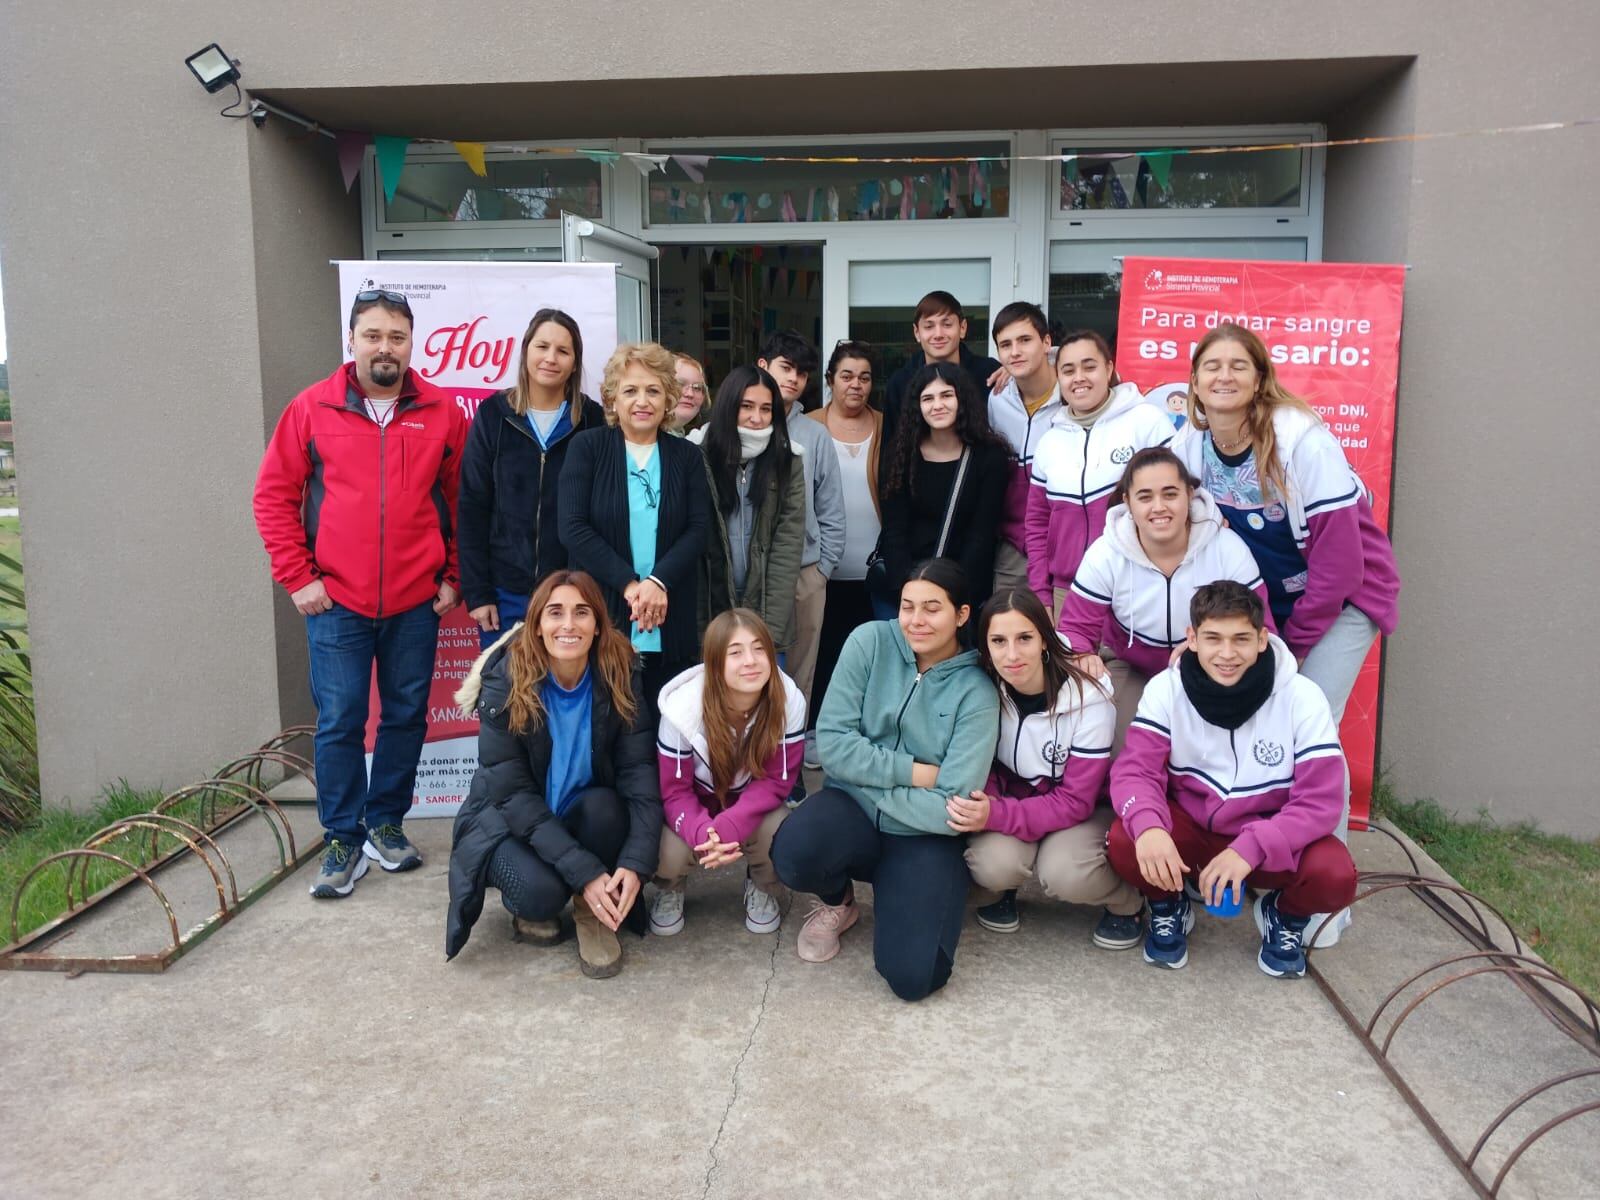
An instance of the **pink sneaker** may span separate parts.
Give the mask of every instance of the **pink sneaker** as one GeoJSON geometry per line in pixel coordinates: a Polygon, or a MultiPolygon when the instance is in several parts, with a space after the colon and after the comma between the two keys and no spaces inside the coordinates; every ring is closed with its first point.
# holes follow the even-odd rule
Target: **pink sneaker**
{"type": "Polygon", "coordinates": [[[836,905],[829,905],[817,900],[804,922],[797,938],[797,954],[804,962],[824,963],[837,955],[840,947],[840,935],[858,921],[859,913],[852,890],[843,903],[836,905]]]}

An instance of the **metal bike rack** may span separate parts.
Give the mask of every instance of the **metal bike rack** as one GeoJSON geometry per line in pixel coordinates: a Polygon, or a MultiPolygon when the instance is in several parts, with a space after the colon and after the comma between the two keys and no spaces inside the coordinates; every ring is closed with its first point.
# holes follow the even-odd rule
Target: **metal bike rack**
{"type": "Polygon", "coordinates": [[[264,771],[271,765],[316,784],[311,760],[289,748],[312,734],[311,726],[295,726],[280,732],[257,749],[226,764],[207,779],[167,794],[151,811],[122,818],[93,833],[81,846],[42,859],[18,884],[9,907],[9,944],[0,949],[0,969],[61,971],[73,975],[87,972],[158,973],[189,951],[321,851],[320,841],[300,847],[284,808],[264,788],[264,771]],[[90,912],[137,883],[155,896],[165,921],[168,943],[160,951],[106,955],[76,955],[52,952],[90,912]],[[158,881],[161,871],[187,856],[199,861],[209,875],[217,898],[214,912],[187,930],[180,929],[176,909],[158,881]],[[228,829],[255,818],[265,822],[276,851],[276,865],[242,891],[234,868],[219,839],[228,829]],[[64,887],[66,906],[62,915],[23,935],[20,929],[20,909],[25,895],[53,872],[64,887]],[[101,862],[121,868],[123,875],[90,895],[90,869],[101,862]]]}
{"type": "Polygon", "coordinates": [[[1435,913],[1471,947],[1470,951],[1446,955],[1416,970],[1389,990],[1364,1021],[1355,1013],[1315,961],[1315,951],[1328,925],[1321,926],[1307,949],[1308,973],[1478,1196],[1498,1198],[1509,1174],[1526,1153],[1550,1132],[1583,1115],[1600,1111],[1600,1098],[1583,1099],[1541,1123],[1508,1152],[1490,1177],[1483,1154],[1496,1132],[1531,1101],[1568,1084],[1588,1085],[1592,1094],[1600,1091],[1600,1066],[1568,1072],[1546,1079],[1509,1102],[1486,1124],[1472,1146],[1465,1151],[1450,1136],[1396,1064],[1390,1053],[1404,1024],[1438,995],[1467,979],[1499,977],[1511,981],[1553,1026],[1585,1050],[1600,1059],[1600,1010],[1594,1000],[1543,960],[1533,956],[1502,913],[1482,898],[1453,882],[1425,874],[1407,842],[1388,829],[1374,824],[1367,831],[1389,837],[1406,854],[1410,871],[1361,873],[1352,909],[1385,893],[1405,890],[1435,913]],[[1420,988],[1380,1033],[1380,1023],[1408,991],[1420,988]]]}

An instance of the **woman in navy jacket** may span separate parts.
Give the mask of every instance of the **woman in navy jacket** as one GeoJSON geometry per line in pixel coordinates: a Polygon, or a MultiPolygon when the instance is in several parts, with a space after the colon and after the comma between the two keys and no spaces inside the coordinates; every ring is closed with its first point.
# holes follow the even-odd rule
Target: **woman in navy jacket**
{"type": "Polygon", "coordinates": [[[582,393],[583,347],[581,332],[572,317],[557,308],[536,311],[521,340],[517,385],[484,398],[472,423],[463,455],[458,524],[462,585],[466,607],[479,626],[483,649],[524,615],[530,594],[546,574],[567,564],[567,553],[559,538],[557,507],[558,480],[571,442],[577,433],[604,425],[601,407],[582,393]]]}
{"type": "Polygon", "coordinates": [[[631,639],[643,662],[646,693],[652,704],[662,684],[700,659],[697,620],[697,574],[706,539],[710,499],[701,451],[685,439],[662,436],[663,424],[678,395],[673,355],[655,342],[620,345],[606,365],[601,388],[608,428],[589,430],[573,438],[561,476],[559,495],[560,534],[572,568],[586,572],[598,580],[612,619],[631,639]]]}

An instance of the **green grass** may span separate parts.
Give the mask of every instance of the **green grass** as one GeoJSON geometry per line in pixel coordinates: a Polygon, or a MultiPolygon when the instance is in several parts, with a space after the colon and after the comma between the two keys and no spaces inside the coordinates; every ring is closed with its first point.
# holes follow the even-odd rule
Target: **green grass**
{"type": "MultiPolygon", "coordinates": [[[[34,866],[55,853],[81,845],[86,838],[119,818],[150,810],[162,799],[159,791],[137,791],[123,782],[108,788],[95,808],[77,813],[47,808],[18,830],[0,833],[0,945],[11,940],[10,912],[18,885],[34,866]]],[[[65,909],[64,866],[49,867],[34,880],[22,898],[18,924],[19,936],[58,916],[65,909]]],[[[126,872],[107,860],[98,860],[89,866],[86,893],[93,894],[126,872]]],[[[134,846],[128,838],[105,849],[136,861],[149,854],[148,834],[134,846]]],[[[174,842],[163,838],[157,852],[165,852],[174,842]]]]}
{"type": "Polygon", "coordinates": [[[1405,831],[1459,882],[1499,909],[1534,950],[1592,996],[1600,997],[1600,841],[1586,842],[1543,832],[1530,824],[1500,825],[1485,814],[1473,820],[1455,819],[1432,800],[1400,801],[1380,784],[1375,796],[1375,810],[1405,831]]]}

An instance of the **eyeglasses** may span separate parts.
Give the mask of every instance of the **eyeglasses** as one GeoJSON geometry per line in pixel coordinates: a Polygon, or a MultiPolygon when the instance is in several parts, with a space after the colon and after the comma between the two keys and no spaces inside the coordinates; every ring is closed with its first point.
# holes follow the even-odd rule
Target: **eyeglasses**
{"type": "Polygon", "coordinates": [[[407,299],[402,293],[381,289],[373,289],[357,293],[354,299],[357,304],[383,301],[400,307],[409,313],[410,307],[407,299]]]}
{"type": "Polygon", "coordinates": [[[647,507],[652,510],[656,510],[658,503],[658,496],[651,484],[647,471],[630,468],[629,475],[638,481],[644,490],[647,507]]]}
{"type": "Polygon", "coordinates": [[[705,385],[700,383],[682,383],[679,390],[684,393],[696,392],[703,395],[706,390],[705,385]]]}

